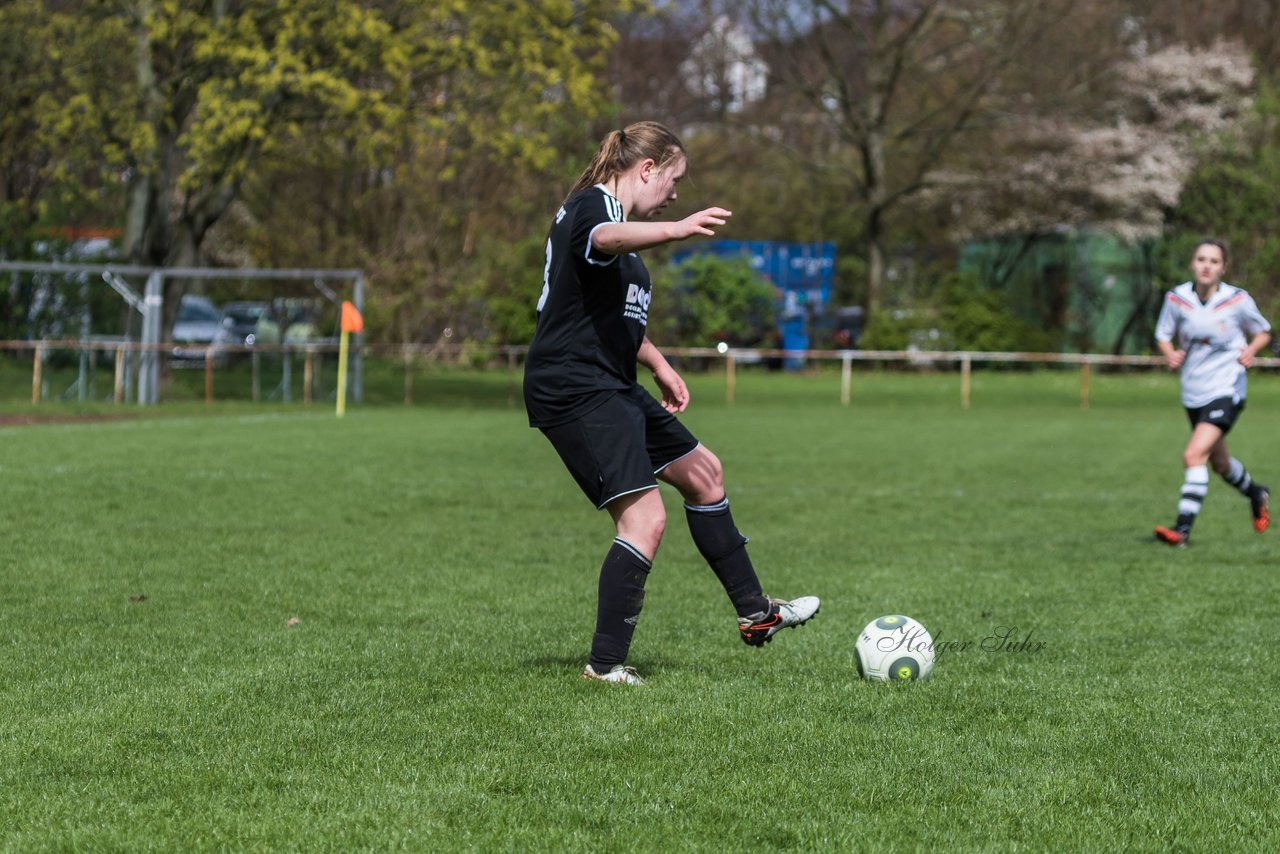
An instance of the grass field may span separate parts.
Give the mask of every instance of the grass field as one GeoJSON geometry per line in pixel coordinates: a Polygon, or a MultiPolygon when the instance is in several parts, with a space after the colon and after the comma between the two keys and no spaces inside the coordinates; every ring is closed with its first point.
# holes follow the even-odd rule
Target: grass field
{"type": "MultiPolygon", "coordinates": [[[[652,576],[631,659],[650,684],[634,690],[579,679],[593,627],[595,574],[612,535],[606,514],[593,513],[545,441],[507,401],[507,376],[451,373],[420,385],[417,407],[363,407],[339,421],[319,407],[166,408],[134,420],[0,428],[0,494],[5,536],[0,563],[0,843],[3,850],[1083,850],[1277,850],[1275,704],[1280,679],[1277,532],[1253,534],[1246,501],[1215,478],[1188,551],[1153,545],[1150,527],[1173,520],[1186,427],[1170,376],[1095,376],[1091,409],[1079,409],[1075,372],[975,373],[972,409],[961,411],[956,375],[857,374],[853,406],[841,407],[834,377],[740,376],[735,406],[723,402],[723,378],[696,377],[686,422],[724,460],[735,513],[769,593],[823,597],[820,617],[759,651],[737,640],[732,609],[690,542],[676,495],[665,492],[672,520],[652,576]],[[943,641],[971,641],[970,649],[943,654],[930,682],[884,687],[857,680],[852,643],[866,621],[893,611],[917,617],[943,641]],[[1000,633],[1040,649],[981,649],[1000,633]]],[[[1258,376],[1231,447],[1263,482],[1280,484],[1280,378],[1258,376]]]]}

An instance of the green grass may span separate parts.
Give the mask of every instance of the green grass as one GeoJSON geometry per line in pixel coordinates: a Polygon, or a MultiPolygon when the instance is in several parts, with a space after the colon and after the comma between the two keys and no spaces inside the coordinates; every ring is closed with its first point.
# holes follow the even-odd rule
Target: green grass
{"type": "MultiPolygon", "coordinates": [[[[759,651],[740,644],[727,600],[690,543],[675,494],[664,489],[671,517],[631,656],[650,684],[641,690],[585,683],[579,676],[593,627],[596,570],[612,535],[508,396],[506,374],[441,373],[414,390],[420,407],[359,407],[338,421],[323,407],[167,407],[133,420],[0,428],[0,477],[5,539],[0,565],[0,849],[11,850],[933,850],[1204,850],[1224,845],[1263,852],[1280,846],[1274,720],[1280,604],[1275,537],[1251,532],[1246,502],[1215,478],[1189,551],[1154,546],[1148,532],[1174,514],[1187,429],[1169,376],[1094,376],[1091,409],[1080,410],[1075,372],[975,373],[972,409],[960,410],[958,376],[857,372],[851,407],[839,406],[838,376],[740,375],[735,406],[724,403],[723,376],[696,377],[686,422],[724,461],[736,516],[769,593],[823,596],[822,615],[759,651]],[[890,611],[913,615],[946,641],[973,641],[969,650],[944,654],[928,683],[882,687],[857,680],[852,649],[857,630],[890,611]],[[1044,644],[1038,653],[977,649],[1003,626],[1044,644]]],[[[1280,379],[1258,376],[1231,448],[1262,480],[1279,484],[1280,379]]]]}

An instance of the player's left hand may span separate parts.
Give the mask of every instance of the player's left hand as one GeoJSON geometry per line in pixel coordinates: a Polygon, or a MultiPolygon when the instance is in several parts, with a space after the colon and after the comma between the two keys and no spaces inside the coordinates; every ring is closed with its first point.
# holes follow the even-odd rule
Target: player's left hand
{"type": "Polygon", "coordinates": [[[687,408],[690,396],[686,385],[678,373],[667,364],[652,374],[662,394],[661,404],[665,410],[674,414],[682,412],[687,408]]]}
{"type": "Polygon", "coordinates": [[[1241,350],[1238,361],[1245,369],[1252,367],[1255,357],[1253,352],[1247,347],[1241,350]]]}

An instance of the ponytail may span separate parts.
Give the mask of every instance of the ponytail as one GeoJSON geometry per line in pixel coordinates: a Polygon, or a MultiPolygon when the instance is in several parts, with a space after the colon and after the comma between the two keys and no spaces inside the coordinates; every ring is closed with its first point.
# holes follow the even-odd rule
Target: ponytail
{"type": "Polygon", "coordinates": [[[638,122],[623,129],[610,131],[601,142],[594,156],[569,193],[570,195],[598,184],[606,183],[624,172],[635,164],[647,158],[654,160],[659,170],[684,152],[682,143],[667,127],[655,122],[638,122]]]}

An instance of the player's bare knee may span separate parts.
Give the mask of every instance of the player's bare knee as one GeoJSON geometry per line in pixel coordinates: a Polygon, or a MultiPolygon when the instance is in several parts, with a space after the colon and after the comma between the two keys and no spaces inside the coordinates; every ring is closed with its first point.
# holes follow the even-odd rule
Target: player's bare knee
{"type": "Polygon", "coordinates": [[[646,554],[651,561],[654,557],[665,533],[666,521],[665,507],[660,503],[646,505],[643,509],[637,508],[640,512],[631,513],[618,524],[618,535],[646,554]]]}
{"type": "Polygon", "coordinates": [[[708,473],[708,489],[718,495],[722,495],[724,491],[724,475],[723,468],[718,458],[713,458],[714,465],[708,473]]]}
{"type": "Polygon", "coordinates": [[[686,503],[693,505],[708,505],[718,503],[724,496],[723,480],[719,479],[706,479],[688,483],[681,491],[682,496],[686,503]]]}
{"type": "Polygon", "coordinates": [[[664,506],[658,503],[656,511],[646,519],[646,529],[649,537],[654,544],[655,551],[657,546],[661,541],[664,535],[666,526],[666,514],[664,506]]]}
{"type": "Polygon", "coordinates": [[[709,504],[721,500],[724,495],[724,481],[723,468],[719,459],[711,451],[707,451],[697,470],[698,476],[694,485],[695,495],[689,497],[699,504],[709,504]]]}

